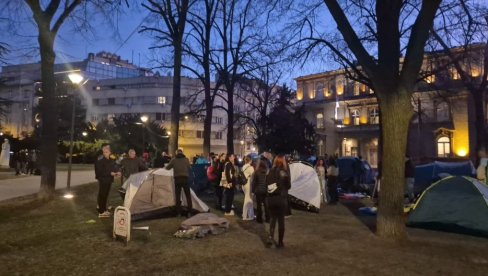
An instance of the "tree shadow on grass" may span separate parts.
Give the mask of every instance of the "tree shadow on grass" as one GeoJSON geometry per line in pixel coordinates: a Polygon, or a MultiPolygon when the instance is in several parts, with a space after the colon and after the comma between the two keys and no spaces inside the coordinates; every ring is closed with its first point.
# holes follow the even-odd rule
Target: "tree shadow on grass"
{"type": "Polygon", "coordinates": [[[347,208],[355,217],[369,229],[372,233],[376,233],[376,220],[377,216],[375,215],[369,215],[363,214],[359,212],[359,208],[364,207],[369,207],[361,200],[340,200],[341,204],[347,208]]]}

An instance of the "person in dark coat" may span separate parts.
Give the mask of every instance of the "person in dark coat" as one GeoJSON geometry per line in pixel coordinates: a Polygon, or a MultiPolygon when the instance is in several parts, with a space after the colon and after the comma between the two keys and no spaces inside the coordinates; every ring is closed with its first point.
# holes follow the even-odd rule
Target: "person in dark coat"
{"type": "Polygon", "coordinates": [[[176,207],[177,215],[181,217],[181,190],[183,189],[185,196],[187,200],[187,204],[188,210],[187,217],[191,217],[192,205],[192,201],[189,184],[188,186],[189,171],[191,168],[190,162],[183,153],[183,149],[178,149],[175,158],[173,158],[165,168],[168,170],[174,169],[174,174],[176,207]]]}
{"type": "Polygon", "coordinates": [[[102,146],[102,152],[103,156],[95,162],[95,176],[99,183],[99,190],[97,199],[99,218],[105,218],[110,217],[111,213],[107,211],[107,201],[110,190],[110,188],[115,176],[119,176],[122,174],[117,171],[115,160],[110,158],[111,153],[110,146],[106,144],[102,146]]]}
{"type": "Polygon", "coordinates": [[[136,153],[134,149],[129,149],[128,153],[128,157],[124,158],[121,162],[122,172],[124,179],[129,179],[130,175],[135,173],[147,170],[145,164],[141,159],[136,156],[136,153]]]}
{"type": "Polygon", "coordinates": [[[235,154],[228,154],[224,167],[225,177],[223,175],[221,182],[224,189],[225,199],[225,206],[224,211],[225,211],[224,215],[229,216],[234,216],[234,211],[232,210],[232,206],[234,198],[235,190],[237,182],[237,169],[235,163],[235,154]]]}
{"type": "Polygon", "coordinates": [[[259,223],[263,223],[263,209],[264,211],[265,222],[269,222],[269,214],[268,209],[266,205],[266,197],[267,193],[266,178],[268,168],[265,161],[259,160],[251,182],[251,186],[252,192],[256,198],[257,207],[256,220],[259,223]]]}
{"type": "Polygon", "coordinates": [[[288,191],[291,187],[291,184],[288,166],[285,157],[282,155],[278,155],[274,160],[273,165],[266,178],[267,189],[268,191],[266,200],[270,215],[270,223],[268,245],[274,244],[274,231],[277,221],[278,223],[278,242],[277,247],[280,248],[284,247],[283,238],[284,240],[285,226],[285,222],[284,220],[287,207],[287,199],[288,191]]]}
{"type": "Polygon", "coordinates": [[[223,153],[217,158],[215,173],[217,177],[216,182],[216,187],[215,191],[216,199],[216,209],[218,210],[222,210],[223,199],[223,195],[224,189],[222,185],[221,186],[223,173],[225,173],[225,167],[224,169],[225,163],[225,159],[226,161],[227,155],[223,153]]]}

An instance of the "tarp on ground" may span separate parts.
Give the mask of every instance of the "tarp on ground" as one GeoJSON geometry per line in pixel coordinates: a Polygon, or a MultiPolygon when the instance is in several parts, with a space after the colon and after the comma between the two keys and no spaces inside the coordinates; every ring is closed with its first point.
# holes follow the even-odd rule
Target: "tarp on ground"
{"type": "MultiPolygon", "coordinates": [[[[134,220],[162,217],[170,214],[174,214],[176,201],[175,198],[175,188],[174,183],[173,170],[162,169],[150,170],[132,174],[123,185],[127,187],[124,200],[124,206],[130,209],[133,221],[134,220]]],[[[209,207],[197,197],[195,193],[191,190],[193,212],[209,212],[209,207]]],[[[182,205],[182,209],[186,211],[187,202],[183,190],[181,194],[182,205]]]]}
{"type": "Polygon", "coordinates": [[[289,190],[289,194],[299,200],[300,200],[309,205],[310,206],[301,206],[306,208],[311,211],[317,211],[320,209],[321,197],[321,189],[319,180],[318,176],[313,167],[299,162],[295,163],[291,163],[290,165],[291,189],[289,190]],[[308,208],[313,206],[315,208],[308,208]]]}
{"type": "Polygon", "coordinates": [[[412,210],[408,218],[407,225],[413,227],[452,232],[488,237],[488,186],[471,177],[455,176],[451,176],[440,180],[424,191],[412,210]]]}

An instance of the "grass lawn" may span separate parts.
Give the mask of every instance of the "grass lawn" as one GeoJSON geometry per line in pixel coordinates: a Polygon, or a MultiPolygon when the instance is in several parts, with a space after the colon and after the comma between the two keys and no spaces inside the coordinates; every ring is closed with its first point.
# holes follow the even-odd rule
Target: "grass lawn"
{"type": "MultiPolygon", "coordinates": [[[[195,240],[178,239],[173,237],[183,218],[171,218],[138,222],[132,226],[150,226],[150,232],[134,230],[128,246],[121,242],[112,240],[112,219],[99,219],[95,210],[97,187],[94,183],[75,188],[77,196],[71,201],[59,198],[46,203],[25,199],[0,203],[0,275],[228,275],[311,275],[488,275],[488,239],[415,229],[409,229],[409,240],[401,243],[395,243],[379,240],[364,223],[355,216],[342,204],[325,207],[317,214],[294,210],[292,217],[286,220],[285,249],[265,248],[264,243],[266,234],[263,226],[254,222],[244,222],[236,217],[230,218],[231,224],[229,231],[223,234],[195,240]]],[[[114,185],[109,203],[115,207],[122,203],[114,185]]],[[[243,197],[238,195],[235,206],[240,206],[243,197]]],[[[213,202],[209,202],[209,206],[214,206],[213,202]]]]}

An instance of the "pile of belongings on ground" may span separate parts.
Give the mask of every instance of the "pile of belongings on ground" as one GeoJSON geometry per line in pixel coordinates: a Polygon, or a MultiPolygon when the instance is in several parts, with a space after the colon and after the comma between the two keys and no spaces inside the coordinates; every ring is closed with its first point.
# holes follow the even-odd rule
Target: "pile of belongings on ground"
{"type": "Polygon", "coordinates": [[[365,198],[369,197],[367,195],[360,193],[340,193],[339,197],[342,199],[347,200],[356,200],[365,198]]]}
{"type": "Polygon", "coordinates": [[[222,233],[226,231],[229,227],[229,222],[226,218],[218,217],[217,215],[210,213],[200,213],[182,222],[180,229],[174,234],[175,237],[180,238],[185,238],[189,239],[202,238],[209,234],[217,235],[222,233]]]}

